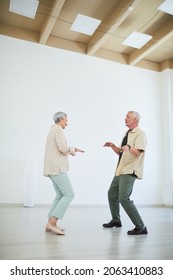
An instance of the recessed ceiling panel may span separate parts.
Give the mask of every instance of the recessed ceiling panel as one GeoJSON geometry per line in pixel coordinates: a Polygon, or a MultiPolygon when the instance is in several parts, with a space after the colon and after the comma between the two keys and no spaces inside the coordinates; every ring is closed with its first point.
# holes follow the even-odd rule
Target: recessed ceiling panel
{"type": "Polygon", "coordinates": [[[100,24],[101,22],[101,20],[90,17],[84,15],[78,14],[76,18],[71,27],[71,30],[77,32],[82,33],[88,35],[92,35],[100,24]]]}
{"type": "Polygon", "coordinates": [[[166,13],[173,15],[173,0],[166,0],[165,2],[158,7],[158,11],[159,10],[166,13]]]}
{"type": "Polygon", "coordinates": [[[139,32],[133,31],[135,32],[133,32],[124,40],[122,44],[125,45],[135,48],[139,49],[145,45],[146,43],[152,39],[152,36],[150,35],[139,32]]]}
{"type": "Polygon", "coordinates": [[[10,0],[10,2],[9,11],[26,17],[33,18],[34,20],[36,13],[39,3],[39,1],[35,0],[10,0]]]}

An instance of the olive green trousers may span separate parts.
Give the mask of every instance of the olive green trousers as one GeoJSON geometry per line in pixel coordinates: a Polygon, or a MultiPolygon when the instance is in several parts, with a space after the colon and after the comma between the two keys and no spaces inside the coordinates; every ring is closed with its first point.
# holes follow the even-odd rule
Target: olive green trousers
{"type": "Polygon", "coordinates": [[[132,194],[134,182],[135,182],[136,177],[128,174],[124,174],[126,175],[115,176],[112,181],[112,182],[108,191],[108,198],[110,210],[112,217],[112,219],[119,223],[120,219],[120,203],[132,222],[136,227],[141,228],[145,225],[144,224],[139,213],[132,200],[130,200],[130,195],[132,194]]]}

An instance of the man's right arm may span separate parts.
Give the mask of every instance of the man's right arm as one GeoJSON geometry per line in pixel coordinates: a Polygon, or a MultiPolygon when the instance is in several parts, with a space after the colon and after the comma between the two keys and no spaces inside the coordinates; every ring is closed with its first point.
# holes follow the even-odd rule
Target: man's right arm
{"type": "Polygon", "coordinates": [[[103,147],[111,147],[116,154],[119,155],[123,152],[122,151],[121,148],[117,147],[114,143],[110,142],[106,142],[103,147]]]}

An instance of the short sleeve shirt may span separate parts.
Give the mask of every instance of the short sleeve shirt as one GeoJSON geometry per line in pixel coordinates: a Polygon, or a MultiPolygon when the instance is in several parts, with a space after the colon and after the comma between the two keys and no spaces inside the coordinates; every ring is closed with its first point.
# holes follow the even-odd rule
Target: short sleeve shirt
{"type": "Polygon", "coordinates": [[[144,160],[146,147],[147,141],[145,133],[140,128],[136,127],[136,128],[130,131],[129,131],[128,135],[127,144],[136,149],[138,149],[142,151],[138,157],[136,157],[131,153],[129,151],[125,152],[123,152],[121,159],[116,169],[115,175],[118,176],[124,174],[134,174],[136,175],[138,179],[142,179],[143,175],[144,160]]]}

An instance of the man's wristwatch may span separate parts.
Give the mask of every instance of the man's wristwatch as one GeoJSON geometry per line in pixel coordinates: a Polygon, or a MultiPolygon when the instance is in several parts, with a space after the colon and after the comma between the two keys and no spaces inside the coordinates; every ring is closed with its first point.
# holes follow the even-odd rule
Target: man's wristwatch
{"type": "Polygon", "coordinates": [[[127,146],[129,147],[129,151],[131,147],[128,143],[127,146]]]}

